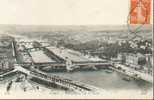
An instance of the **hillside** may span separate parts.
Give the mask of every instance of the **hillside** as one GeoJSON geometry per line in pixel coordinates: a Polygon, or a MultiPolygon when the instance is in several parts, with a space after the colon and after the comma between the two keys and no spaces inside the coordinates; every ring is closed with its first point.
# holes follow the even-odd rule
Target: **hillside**
{"type": "MultiPolygon", "coordinates": [[[[132,32],[133,31],[138,27],[137,25],[129,26],[112,26],[114,25],[106,26],[101,25],[99,26],[94,25],[88,26],[55,26],[43,25],[45,26],[37,25],[38,26],[32,25],[0,25],[0,33],[3,34],[7,33],[11,34],[20,35],[26,36],[30,38],[40,38],[48,40],[52,42],[56,41],[63,40],[66,42],[77,43],[84,43],[86,42],[98,40],[99,41],[105,41],[110,39],[111,41],[115,41],[119,39],[125,39],[130,38],[134,36],[135,35],[130,32],[129,31],[130,28],[132,32]]],[[[152,25],[143,25],[139,30],[140,32],[136,33],[142,37],[148,39],[152,38],[152,25]]]]}

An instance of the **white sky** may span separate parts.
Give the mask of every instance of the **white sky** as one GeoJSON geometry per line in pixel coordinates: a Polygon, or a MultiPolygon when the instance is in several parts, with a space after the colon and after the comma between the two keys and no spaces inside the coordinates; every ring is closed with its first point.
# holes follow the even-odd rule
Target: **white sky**
{"type": "Polygon", "coordinates": [[[0,24],[24,24],[45,25],[85,25],[89,24],[93,25],[108,24],[126,24],[129,6],[129,0],[0,0],[0,24]]]}

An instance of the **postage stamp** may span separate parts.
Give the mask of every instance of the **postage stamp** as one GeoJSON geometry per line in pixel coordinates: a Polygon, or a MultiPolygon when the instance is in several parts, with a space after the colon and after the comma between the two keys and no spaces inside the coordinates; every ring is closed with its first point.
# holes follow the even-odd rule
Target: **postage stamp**
{"type": "Polygon", "coordinates": [[[150,10],[151,6],[151,0],[130,0],[130,24],[150,24],[150,16],[151,8],[150,10]]]}

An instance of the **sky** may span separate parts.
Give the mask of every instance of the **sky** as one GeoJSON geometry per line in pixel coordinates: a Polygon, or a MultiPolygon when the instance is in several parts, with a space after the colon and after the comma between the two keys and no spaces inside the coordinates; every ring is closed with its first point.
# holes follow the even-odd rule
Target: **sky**
{"type": "Polygon", "coordinates": [[[129,8],[129,0],[0,0],[0,24],[12,24],[33,25],[107,25],[105,24],[114,25],[119,25],[126,24],[129,8]]]}

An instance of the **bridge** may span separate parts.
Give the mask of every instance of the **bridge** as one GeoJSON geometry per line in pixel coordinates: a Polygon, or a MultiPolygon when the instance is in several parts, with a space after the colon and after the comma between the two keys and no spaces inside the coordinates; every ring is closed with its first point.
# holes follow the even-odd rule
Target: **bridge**
{"type": "MultiPolygon", "coordinates": [[[[25,45],[30,45],[34,43],[34,41],[21,41],[17,43],[19,43],[25,45]]],[[[50,43],[48,42],[38,42],[41,43],[50,43]]]]}
{"type": "Polygon", "coordinates": [[[17,70],[15,69],[10,71],[9,71],[3,74],[0,74],[0,80],[3,80],[4,77],[9,76],[17,72],[17,70]]]}
{"type": "MultiPolygon", "coordinates": [[[[110,66],[112,65],[108,62],[104,61],[88,61],[90,62],[86,61],[88,62],[72,62],[72,65],[81,66],[103,66],[101,67],[106,66],[110,66]]],[[[39,66],[67,66],[66,63],[62,63],[52,62],[49,62],[45,63],[34,63],[34,65],[39,66]]],[[[29,64],[27,63],[23,63],[23,65],[25,64],[29,64]]]]}
{"type": "Polygon", "coordinates": [[[24,66],[31,66],[32,65],[37,67],[38,68],[45,68],[49,69],[47,68],[56,69],[64,69],[69,70],[69,67],[72,67],[71,71],[72,70],[76,68],[82,69],[83,68],[88,68],[99,69],[106,68],[110,66],[112,66],[110,62],[104,61],[88,61],[86,62],[72,62],[72,64],[68,65],[67,62],[51,62],[37,63],[18,63],[19,65],[24,66]]]}
{"type": "MultiPolygon", "coordinates": [[[[77,67],[78,65],[78,68],[82,68],[80,67],[84,68],[89,67],[87,68],[91,67],[97,69],[96,67],[100,67],[98,68],[103,67],[101,68],[107,67],[111,65],[110,62],[106,61],[70,61],[73,63],[68,64],[71,66],[68,66],[67,61],[67,60],[62,58],[58,56],[50,50],[45,47],[36,47],[32,48],[28,48],[23,50],[28,53],[31,58],[32,58],[29,52],[33,51],[42,50],[43,50],[44,53],[49,57],[55,61],[57,62],[50,62],[36,63],[32,60],[33,65],[37,66],[37,67],[41,66],[40,67],[48,68],[52,68],[56,69],[63,68],[69,69],[69,67],[73,67],[72,68],[76,66],[77,67]]],[[[17,63],[23,66],[25,65],[29,65],[32,63],[17,63]]]]}
{"type": "Polygon", "coordinates": [[[54,75],[52,75],[52,76],[42,72],[43,71],[41,71],[34,69],[29,69],[19,66],[21,65],[16,64],[15,67],[15,69],[19,71],[28,75],[29,76],[31,77],[29,78],[36,78],[46,82],[48,82],[52,84],[55,84],[61,87],[62,87],[75,91],[76,93],[83,94],[98,93],[101,91],[103,91],[102,89],[89,85],[79,82],[64,78],[54,75]]]}
{"type": "Polygon", "coordinates": [[[31,48],[27,48],[22,51],[25,51],[33,52],[37,51],[44,50],[45,47],[50,47],[50,45],[46,46],[36,47],[31,48]]]}

